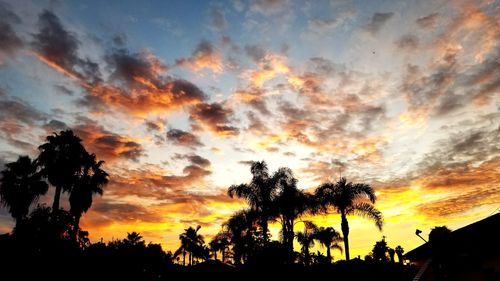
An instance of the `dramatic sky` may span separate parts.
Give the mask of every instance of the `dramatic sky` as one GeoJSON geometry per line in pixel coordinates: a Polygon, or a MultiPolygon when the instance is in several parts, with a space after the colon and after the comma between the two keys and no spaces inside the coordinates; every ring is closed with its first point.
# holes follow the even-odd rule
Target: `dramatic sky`
{"type": "MultiPolygon", "coordinates": [[[[244,202],[226,197],[227,186],[250,180],[249,163],[253,160],[266,160],[271,171],[283,166],[293,168],[301,189],[312,191],[319,183],[338,179],[340,173],[351,181],[369,183],[375,188],[378,198],[376,205],[385,215],[385,229],[379,233],[372,222],[359,218],[350,218],[352,255],[365,255],[384,234],[390,246],[401,245],[408,250],[422,243],[413,231],[420,227],[426,236],[433,226],[444,225],[454,229],[487,216],[499,206],[500,198],[500,1],[293,1],[281,0],[223,1],[33,1],[17,0],[0,3],[0,167],[22,155],[37,156],[37,147],[51,132],[71,128],[81,137],[87,149],[106,162],[104,166],[111,176],[103,197],[96,197],[92,208],[82,219],[82,227],[90,232],[91,240],[122,238],[130,231],[139,231],[147,241],[161,242],[166,249],[173,250],[178,244],[178,235],[185,227],[202,225],[201,233],[210,237],[233,212],[244,207],[244,202]]],[[[310,217],[321,226],[341,227],[338,215],[310,217]]],[[[13,222],[5,209],[0,210],[0,234],[11,230],[13,222]]],[[[40,202],[51,203],[53,189],[40,202]]],[[[61,204],[68,206],[66,196],[61,204]]],[[[272,231],[278,237],[276,224],[272,231]]]]}

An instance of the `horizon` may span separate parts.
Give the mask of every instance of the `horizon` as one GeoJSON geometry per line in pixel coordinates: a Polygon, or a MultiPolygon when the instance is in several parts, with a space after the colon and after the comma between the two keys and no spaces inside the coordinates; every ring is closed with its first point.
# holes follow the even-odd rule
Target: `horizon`
{"type": "MultiPolygon", "coordinates": [[[[351,257],[365,256],[383,236],[391,248],[401,245],[407,252],[424,243],[414,232],[421,229],[425,238],[434,226],[445,226],[454,230],[487,217],[498,211],[500,200],[500,3],[496,1],[368,1],[300,1],[277,0],[190,2],[186,1],[110,2],[0,1],[0,146],[0,170],[21,155],[35,157],[46,136],[70,128],[81,138],[87,150],[106,162],[103,166],[111,177],[102,197],[94,195],[92,207],[81,218],[82,229],[89,231],[91,241],[120,239],[133,231],[173,252],[179,247],[179,234],[188,227],[202,226],[200,232],[208,240],[233,213],[248,206],[243,200],[226,196],[230,185],[250,182],[250,161],[267,161],[271,173],[282,167],[292,168],[300,189],[311,192],[322,183],[346,177],[348,181],[372,185],[377,195],[375,206],[384,215],[384,228],[379,232],[373,222],[356,216],[349,217],[351,257]]],[[[312,220],[319,226],[331,226],[340,232],[340,216],[332,214],[303,217],[312,220]]],[[[10,232],[15,223],[5,207],[0,207],[0,233],[10,232]]],[[[54,192],[52,186],[39,203],[51,204],[54,192]]],[[[280,225],[270,225],[273,240],[279,240],[280,225]]],[[[61,207],[68,209],[68,196],[61,197],[61,207]]],[[[339,252],[332,251],[335,260],[345,259],[339,252]]],[[[317,245],[312,252],[325,250],[317,245]]]]}

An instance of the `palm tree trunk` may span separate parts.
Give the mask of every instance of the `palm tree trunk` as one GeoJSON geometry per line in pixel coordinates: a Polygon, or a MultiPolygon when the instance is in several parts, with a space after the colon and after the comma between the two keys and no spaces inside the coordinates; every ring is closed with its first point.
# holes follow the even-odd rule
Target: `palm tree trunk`
{"type": "Polygon", "coordinates": [[[214,251],[214,257],[216,261],[217,259],[217,250],[214,251]]]}
{"type": "Polygon", "coordinates": [[[183,250],[183,266],[185,266],[185,262],[186,254],[185,250],[183,250]]]}
{"type": "Polygon", "coordinates": [[[262,221],[262,226],[264,242],[266,245],[268,241],[268,223],[267,218],[263,218],[262,221]]]}
{"type": "Polygon", "coordinates": [[[348,221],[347,221],[345,213],[342,212],[341,216],[342,220],[341,225],[343,235],[345,252],[347,261],[350,260],[349,251],[349,241],[348,243],[349,228],[348,221]]]}
{"type": "Polygon", "coordinates": [[[81,214],[77,215],[75,215],[75,220],[73,228],[72,235],[73,241],[77,242],[79,226],[80,218],[81,218],[81,214]]]}
{"type": "Polygon", "coordinates": [[[60,186],[56,186],[54,197],[54,199],[52,207],[52,212],[53,214],[57,211],[59,210],[59,203],[62,190],[62,187],[60,186]]]}
{"type": "Polygon", "coordinates": [[[225,260],[225,248],[222,248],[221,252],[222,256],[222,261],[224,264],[225,260]]]}
{"type": "Polygon", "coordinates": [[[332,245],[327,245],[327,257],[328,263],[331,263],[331,253],[330,246],[332,245]]]}

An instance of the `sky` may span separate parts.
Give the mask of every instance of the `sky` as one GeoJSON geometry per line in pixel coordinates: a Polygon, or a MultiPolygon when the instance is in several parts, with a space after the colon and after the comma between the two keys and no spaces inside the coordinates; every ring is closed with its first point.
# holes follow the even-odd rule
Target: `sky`
{"type": "MultiPolygon", "coordinates": [[[[81,138],[87,150],[98,156],[111,178],[102,197],[96,196],[92,207],[82,218],[81,227],[90,232],[91,241],[119,239],[132,231],[140,232],[146,241],[161,243],[165,250],[174,250],[179,246],[178,236],[186,227],[199,225],[208,240],[235,211],[246,207],[245,202],[226,196],[228,186],[250,181],[249,162],[265,160],[271,172],[283,166],[290,167],[298,179],[298,187],[311,193],[320,184],[344,176],[350,181],[369,183],[379,196],[375,205],[384,215],[384,229],[379,233],[373,222],[357,217],[349,218],[351,256],[366,255],[383,235],[390,246],[401,245],[407,251],[423,243],[414,233],[418,227],[426,237],[432,227],[444,225],[455,229],[491,215],[500,205],[500,1],[296,1],[278,0],[232,1],[0,1],[0,168],[20,155],[37,156],[37,148],[51,133],[70,128],[81,138]]],[[[339,215],[329,214],[302,218],[340,230],[339,215]]],[[[4,207],[0,212],[0,233],[11,231],[14,222],[4,207]]],[[[39,202],[51,205],[53,193],[51,189],[39,202]]],[[[279,224],[272,224],[273,239],[278,239],[279,224]]],[[[62,198],[62,207],[68,207],[67,196],[62,198]]]]}

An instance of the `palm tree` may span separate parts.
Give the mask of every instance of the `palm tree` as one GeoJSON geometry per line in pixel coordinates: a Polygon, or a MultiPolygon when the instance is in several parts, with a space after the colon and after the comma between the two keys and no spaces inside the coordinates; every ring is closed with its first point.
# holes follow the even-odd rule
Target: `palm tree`
{"type": "Polygon", "coordinates": [[[142,236],[138,233],[134,231],[135,232],[127,233],[127,236],[123,241],[125,244],[134,246],[139,245],[144,245],[145,243],[142,236]]]}
{"type": "Polygon", "coordinates": [[[325,247],[327,251],[327,257],[328,263],[331,263],[331,253],[330,249],[336,249],[340,251],[342,254],[342,247],[337,243],[343,240],[340,234],[332,227],[320,227],[316,233],[315,237],[317,241],[319,241],[321,245],[325,247]]]}
{"type": "Polygon", "coordinates": [[[382,230],[383,221],[381,212],[376,209],[373,205],[377,199],[374,190],[370,185],[362,183],[355,183],[347,182],[345,178],[341,178],[337,183],[324,183],[317,188],[315,195],[321,206],[323,207],[324,211],[328,211],[329,208],[332,208],[341,215],[341,228],[344,240],[344,247],[346,256],[346,260],[349,260],[349,242],[348,238],[349,234],[349,226],[347,218],[348,215],[356,214],[370,219],[374,221],[379,230],[382,230]]]}
{"type": "Polygon", "coordinates": [[[395,249],[395,252],[398,257],[398,260],[402,265],[403,261],[403,255],[404,251],[403,246],[402,248],[399,244],[395,249]]]}
{"type": "Polygon", "coordinates": [[[39,146],[40,154],[38,157],[38,161],[42,167],[42,171],[45,176],[47,176],[49,183],[56,188],[53,201],[52,212],[58,211],[61,192],[70,192],[79,172],[80,172],[85,160],[86,155],[88,154],[81,143],[81,139],[74,135],[70,129],[47,137],[46,140],[47,142],[39,146]]]}
{"type": "Polygon", "coordinates": [[[0,180],[0,204],[8,208],[12,216],[16,221],[16,227],[25,219],[29,212],[29,207],[39,199],[40,195],[44,195],[48,191],[48,186],[46,182],[42,180],[42,176],[39,172],[37,162],[32,160],[27,156],[20,156],[17,161],[6,164],[6,168],[1,172],[2,176],[0,180]]]}
{"type": "Polygon", "coordinates": [[[220,251],[222,255],[222,261],[224,264],[225,260],[225,254],[229,244],[230,244],[229,239],[229,235],[226,231],[222,231],[218,233],[214,236],[214,237],[210,242],[209,244],[212,251],[213,251],[215,260],[217,260],[217,252],[220,251]]]}
{"type": "Polygon", "coordinates": [[[311,206],[310,201],[312,201],[309,195],[297,188],[297,180],[293,175],[291,169],[287,168],[281,168],[273,174],[272,180],[273,184],[277,190],[277,195],[273,202],[274,209],[273,212],[275,216],[277,216],[282,226],[282,230],[281,231],[283,239],[283,243],[288,249],[290,256],[293,256],[293,245],[295,220],[307,211],[308,211],[311,206]]]}
{"type": "Polygon", "coordinates": [[[303,221],[304,225],[304,231],[300,232],[297,233],[296,238],[297,236],[297,240],[301,246],[301,250],[304,257],[304,263],[307,267],[308,266],[310,262],[310,254],[309,249],[314,246],[314,240],[315,240],[318,229],[318,227],[313,223],[309,221],[303,221]]]}
{"type": "Polygon", "coordinates": [[[186,253],[188,252],[189,242],[184,233],[180,235],[179,238],[181,242],[181,246],[178,248],[174,254],[174,257],[176,257],[180,254],[182,253],[183,259],[183,266],[187,265],[185,263],[186,253]]]}
{"type": "Polygon", "coordinates": [[[257,220],[257,214],[251,210],[242,210],[235,213],[224,225],[227,230],[232,245],[233,255],[233,259],[235,264],[241,264],[242,260],[246,261],[246,256],[254,249],[256,242],[254,237],[255,227],[255,223],[257,220]]]}
{"type": "Polygon", "coordinates": [[[84,164],[82,172],[72,189],[69,199],[70,205],[70,211],[75,219],[73,233],[75,239],[78,233],[79,224],[82,213],[86,213],[92,204],[92,198],[93,194],[103,195],[103,187],[108,181],[108,174],[100,168],[105,161],[96,161],[96,157],[95,154],[91,154],[86,157],[86,163],[84,164]]]}
{"type": "Polygon", "coordinates": [[[267,164],[263,161],[252,162],[251,169],[252,179],[249,183],[229,186],[228,195],[232,198],[235,196],[239,198],[244,198],[248,203],[252,211],[256,212],[259,216],[259,223],[262,229],[264,241],[266,244],[268,241],[268,222],[271,217],[271,210],[276,191],[269,174],[267,164]]]}
{"type": "Polygon", "coordinates": [[[197,226],[197,228],[190,227],[186,229],[185,230],[179,237],[181,241],[181,245],[184,241],[185,245],[185,249],[189,254],[189,264],[192,265],[193,263],[193,259],[194,255],[193,254],[197,251],[197,247],[199,247],[203,246],[204,242],[203,236],[200,234],[198,234],[198,232],[201,227],[202,226],[197,226]]]}

